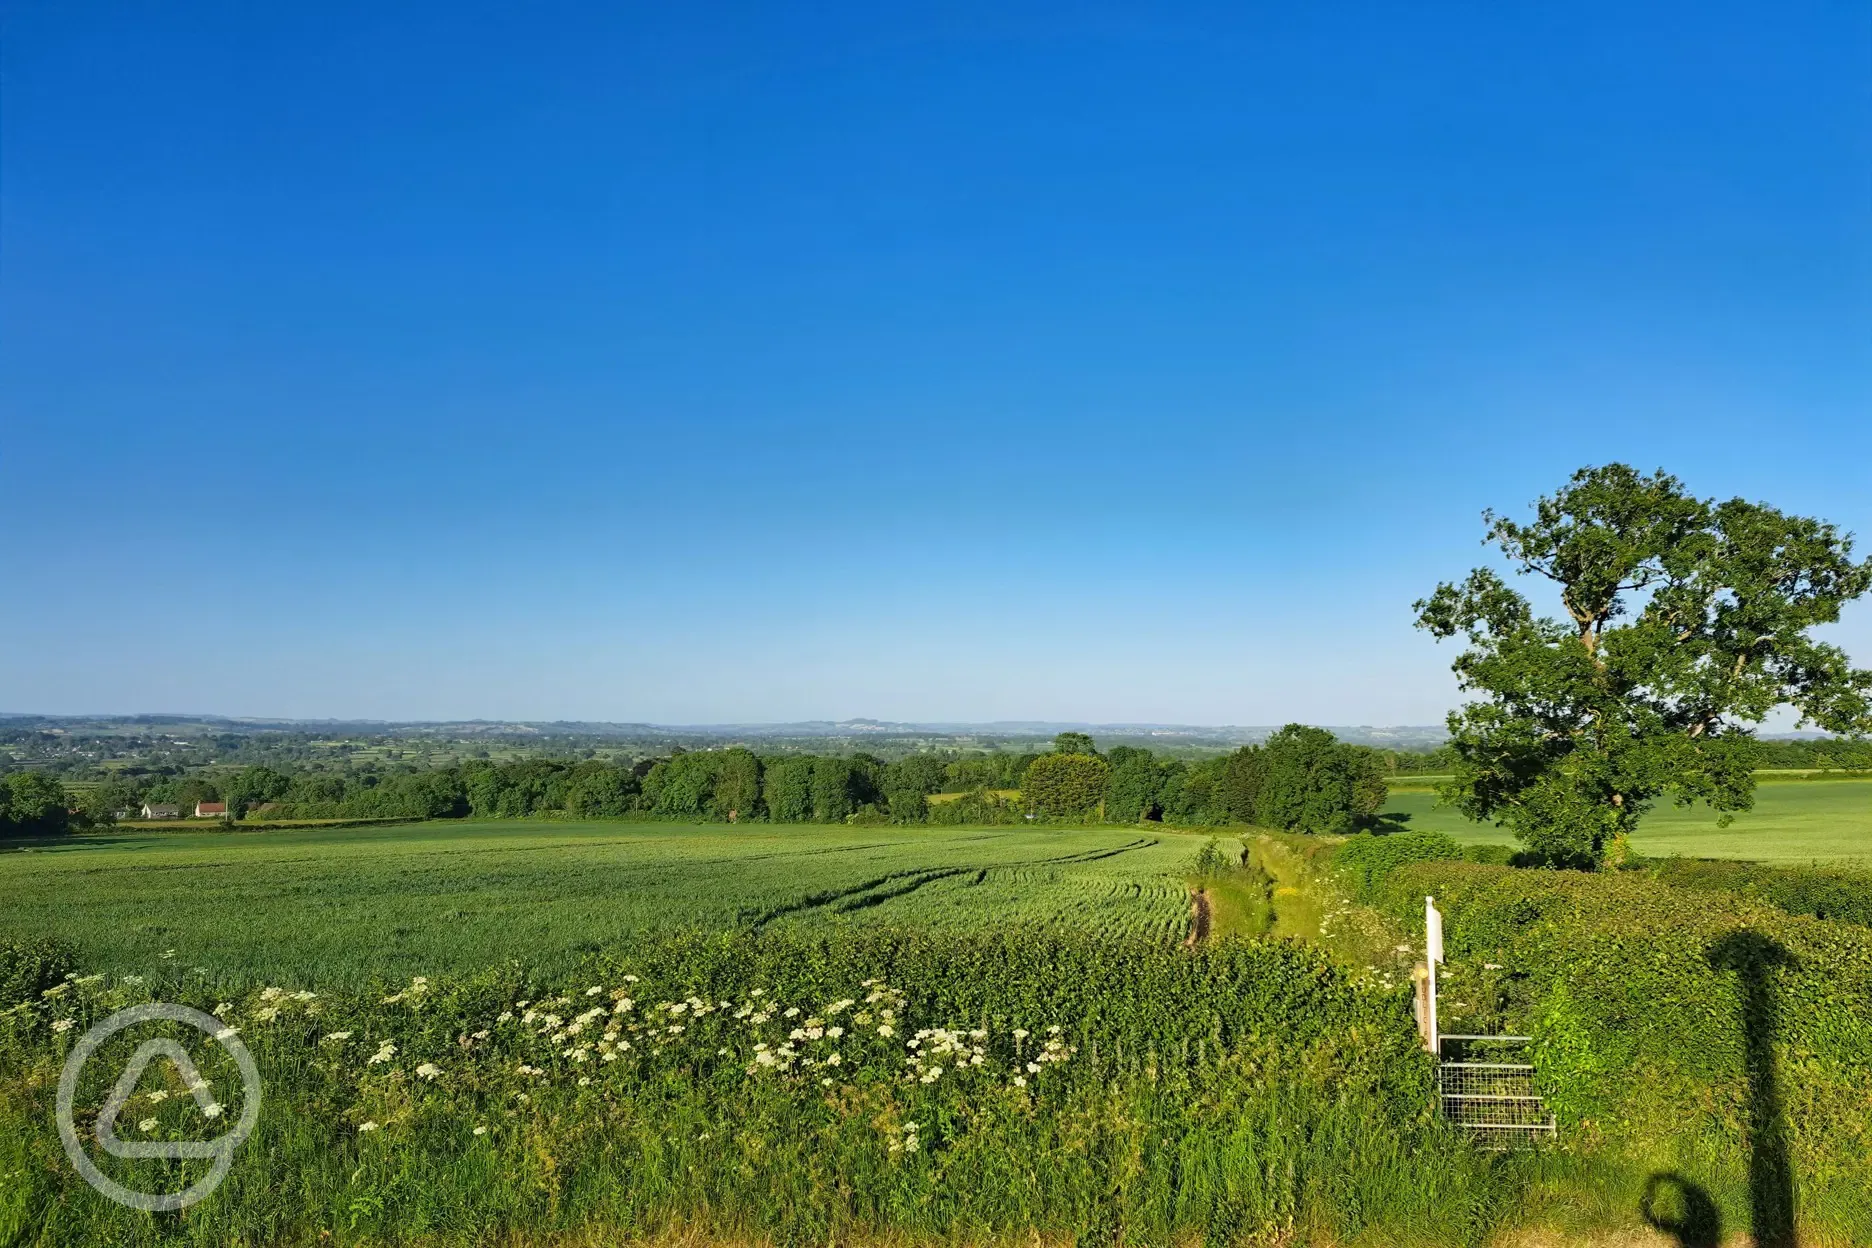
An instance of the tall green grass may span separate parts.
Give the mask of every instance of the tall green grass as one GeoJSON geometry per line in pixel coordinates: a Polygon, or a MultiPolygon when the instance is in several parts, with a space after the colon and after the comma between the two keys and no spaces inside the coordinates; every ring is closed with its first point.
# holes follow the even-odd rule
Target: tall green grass
{"type": "MultiPolygon", "coordinates": [[[[13,1010],[0,1034],[1,1244],[26,1245],[489,1243],[506,1234],[600,1229],[623,1238],[679,1227],[804,1245],[878,1236],[955,1241],[1040,1235],[1097,1243],[1236,1242],[1255,1236],[1344,1244],[1479,1243],[1514,1206],[1535,1161],[1478,1155],[1433,1116],[1429,1062],[1414,1044],[1402,995],[1356,979],[1315,951],[1286,942],[1232,942],[1194,953],[1127,941],[917,934],[855,928],[833,933],[668,937],[548,983],[511,970],[297,1000],[283,985],[205,985],[197,974],[73,985],[13,1010]],[[135,1214],[98,1198],[62,1163],[49,1112],[61,1056],[85,1023],[148,993],[223,1011],[254,1050],[267,1084],[261,1124],[220,1192],[178,1218],[135,1214]]],[[[194,1102],[179,1095],[124,1115],[152,1114],[151,1138],[191,1133],[194,1102]]],[[[126,1180],[180,1186],[160,1162],[116,1163],[126,1180]]],[[[110,1076],[111,1050],[79,1097],[94,1106],[110,1076]]]]}

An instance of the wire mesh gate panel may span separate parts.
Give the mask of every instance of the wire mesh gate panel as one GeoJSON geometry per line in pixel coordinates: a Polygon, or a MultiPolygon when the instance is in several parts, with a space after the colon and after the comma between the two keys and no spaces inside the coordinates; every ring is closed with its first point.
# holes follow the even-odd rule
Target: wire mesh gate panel
{"type": "Polygon", "coordinates": [[[1534,1066],[1527,1060],[1530,1038],[1521,1036],[1440,1035],[1437,1072],[1442,1116],[1500,1148],[1554,1136],[1558,1126],[1534,1086],[1534,1066]]]}

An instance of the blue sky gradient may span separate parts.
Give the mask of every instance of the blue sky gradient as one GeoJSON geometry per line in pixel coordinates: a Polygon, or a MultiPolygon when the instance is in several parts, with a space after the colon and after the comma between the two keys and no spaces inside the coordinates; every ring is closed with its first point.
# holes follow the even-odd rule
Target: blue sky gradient
{"type": "MultiPolygon", "coordinates": [[[[0,710],[706,721],[838,718],[1430,723],[1454,701],[1447,652],[1410,628],[1410,602],[1478,561],[1482,508],[1518,509],[1589,461],[1668,467],[1704,495],[1740,494],[1832,519],[1872,542],[1872,10],[1861,4],[1219,6],[1168,13],[1098,6],[102,5],[9,5],[0,67],[0,710]]],[[[1872,663],[1872,606],[1860,604],[1832,636],[1872,663]]]]}

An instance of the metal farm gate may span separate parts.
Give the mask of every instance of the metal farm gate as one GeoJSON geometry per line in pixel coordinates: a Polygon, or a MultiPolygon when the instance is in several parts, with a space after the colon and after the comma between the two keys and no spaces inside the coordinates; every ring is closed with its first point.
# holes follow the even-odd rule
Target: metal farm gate
{"type": "Polygon", "coordinates": [[[1440,1040],[1437,1067],[1440,1107],[1443,1116],[1494,1147],[1505,1148],[1556,1136],[1557,1124],[1534,1086],[1534,1067],[1528,1060],[1529,1036],[1488,1036],[1443,1034],[1440,1040]]]}
{"type": "Polygon", "coordinates": [[[1436,1058],[1440,1114],[1492,1148],[1504,1149],[1557,1136],[1557,1124],[1535,1087],[1535,1068],[1530,1059],[1530,1036],[1444,1034],[1438,1028],[1437,966],[1444,962],[1442,916],[1431,897],[1425,897],[1425,961],[1414,976],[1417,987],[1416,1011],[1425,1046],[1436,1058]]]}

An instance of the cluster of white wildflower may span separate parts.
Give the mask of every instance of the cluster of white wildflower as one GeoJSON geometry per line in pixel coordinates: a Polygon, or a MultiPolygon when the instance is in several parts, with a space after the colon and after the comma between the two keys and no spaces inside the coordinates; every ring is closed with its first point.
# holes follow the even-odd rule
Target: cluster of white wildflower
{"type": "MultiPolygon", "coordinates": [[[[985,1026],[919,1026],[908,1015],[908,995],[877,979],[866,980],[858,992],[786,999],[769,989],[751,988],[733,998],[657,992],[632,975],[608,983],[581,983],[560,996],[513,1000],[478,1021],[464,1019],[453,1032],[455,1061],[429,1051],[402,1052],[408,1041],[393,1028],[373,1034],[353,1025],[318,1035],[318,1046],[358,1078],[361,1100],[355,1112],[359,1135],[382,1130],[383,1110],[370,1096],[366,1072],[406,1070],[414,1088],[445,1087],[480,1070],[505,1072],[510,1106],[524,1106],[540,1087],[593,1088],[633,1076],[666,1051],[686,1053],[685,1063],[707,1055],[756,1077],[796,1079],[829,1089],[879,1077],[918,1090],[968,1077],[970,1087],[1027,1088],[1046,1067],[1074,1055],[1057,1025],[1038,1035],[1023,1027],[991,1031],[985,1026]]],[[[222,1009],[264,1024],[291,1006],[311,1006],[316,994],[271,987],[260,989],[245,1010],[222,1009]]],[[[432,991],[429,980],[418,976],[405,989],[382,998],[383,1004],[419,1008],[432,991]]],[[[889,1130],[893,1154],[922,1150],[914,1121],[889,1130]]],[[[495,1123],[470,1121],[477,1135],[488,1134],[495,1123]]]]}
{"type": "Polygon", "coordinates": [[[987,1031],[979,1030],[965,1033],[959,1030],[939,1028],[922,1028],[905,1042],[907,1053],[903,1060],[907,1068],[906,1078],[925,1084],[935,1083],[947,1070],[981,1066],[985,1060],[987,1031]]]}
{"type": "Polygon", "coordinates": [[[1342,896],[1334,896],[1327,901],[1329,907],[1320,920],[1319,929],[1322,937],[1330,936],[1333,931],[1354,915],[1352,904],[1342,896]]]}
{"type": "MultiPolygon", "coordinates": [[[[853,1012],[857,998],[843,997],[827,1002],[810,1012],[803,1007],[768,1001],[765,989],[750,989],[747,1000],[732,1010],[732,1017],[756,1029],[778,1017],[787,1028],[784,1040],[755,1042],[747,1073],[816,1068],[835,1069],[845,1065],[845,1055],[837,1046],[851,1034],[851,1027],[869,1025],[879,1017],[894,1020],[903,1000],[900,995],[870,979],[863,986],[872,990],[866,1004],[881,1008],[877,1015],[868,1009],[853,1012]],[[851,1026],[839,1020],[849,1017],[851,1026]]],[[[821,1086],[832,1086],[836,1081],[831,1075],[821,1075],[821,1086]]],[[[894,1033],[888,1023],[878,1033],[887,1037],[894,1033]]],[[[732,1003],[723,1000],[716,1008],[730,1010],[732,1003]]],[[[723,1049],[717,1055],[725,1056],[729,1050],[723,1049]]]]}
{"type": "Polygon", "coordinates": [[[901,993],[878,980],[865,980],[860,986],[868,990],[863,1003],[864,1007],[853,1015],[854,1023],[861,1026],[876,1025],[876,1034],[884,1038],[895,1037],[898,1014],[908,999],[901,993]]]}
{"type": "Polygon", "coordinates": [[[906,1153],[914,1153],[920,1151],[920,1141],[917,1133],[919,1129],[918,1124],[914,1120],[903,1123],[899,1134],[889,1142],[888,1150],[891,1154],[906,1153]]]}
{"type": "MultiPolygon", "coordinates": [[[[725,997],[645,984],[635,974],[573,984],[563,994],[501,1002],[479,1017],[465,1016],[446,1032],[441,1053],[415,1033],[361,1014],[332,1021],[312,1032],[323,1063],[347,1074],[358,1097],[348,1117],[360,1136],[394,1134],[399,1109],[378,1099],[382,1094],[430,1096],[459,1084],[480,1087],[490,1075],[506,1085],[497,1092],[508,1113],[520,1112],[548,1087],[565,1092],[624,1084],[655,1071],[659,1053],[681,1054],[685,1069],[696,1061],[816,1090],[894,1084],[910,1099],[938,1093],[961,1079],[965,1095],[1030,1088],[1049,1066],[1074,1056],[1060,1029],[981,1024],[926,1026],[910,1012],[908,995],[877,978],[854,990],[806,994],[754,986],[725,997]]],[[[216,1015],[258,1031],[278,1019],[329,1013],[317,993],[270,985],[216,1005],[216,1015]]],[[[89,981],[58,984],[31,1008],[60,1034],[80,1024],[92,1014],[89,981]]],[[[416,975],[402,990],[369,998],[411,1010],[432,1008],[438,994],[428,978],[416,975]]],[[[928,1150],[915,1120],[884,1128],[890,1152],[899,1156],[928,1150]]],[[[479,1136],[500,1137],[498,1117],[479,1114],[462,1124],[479,1136]]],[[[147,1096],[151,1116],[162,1100],[182,1094],[160,1090],[147,1096]]],[[[147,1117],[139,1122],[146,1137],[162,1127],[147,1117]]],[[[223,1114],[213,1101],[210,1117],[223,1114]]]]}
{"type": "Polygon", "coordinates": [[[382,998],[382,1004],[408,1003],[413,1008],[419,1008],[431,989],[429,979],[424,976],[415,976],[408,987],[394,994],[382,998]]]}
{"type": "MultiPolygon", "coordinates": [[[[317,1013],[316,999],[317,994],[308,990],[291,991],[269,985],[259,992],[259,1003],[254,1012],[255,1020],[263,1023],[273,1021],[286,1009],[293,1005],[304,1006],[308,1014],[317,1013]]],[[[230,1013],[234,1008],[230,1003],[222,1002],[217,1005],[215,1013],[220,1016],[230,1013]]]]}

